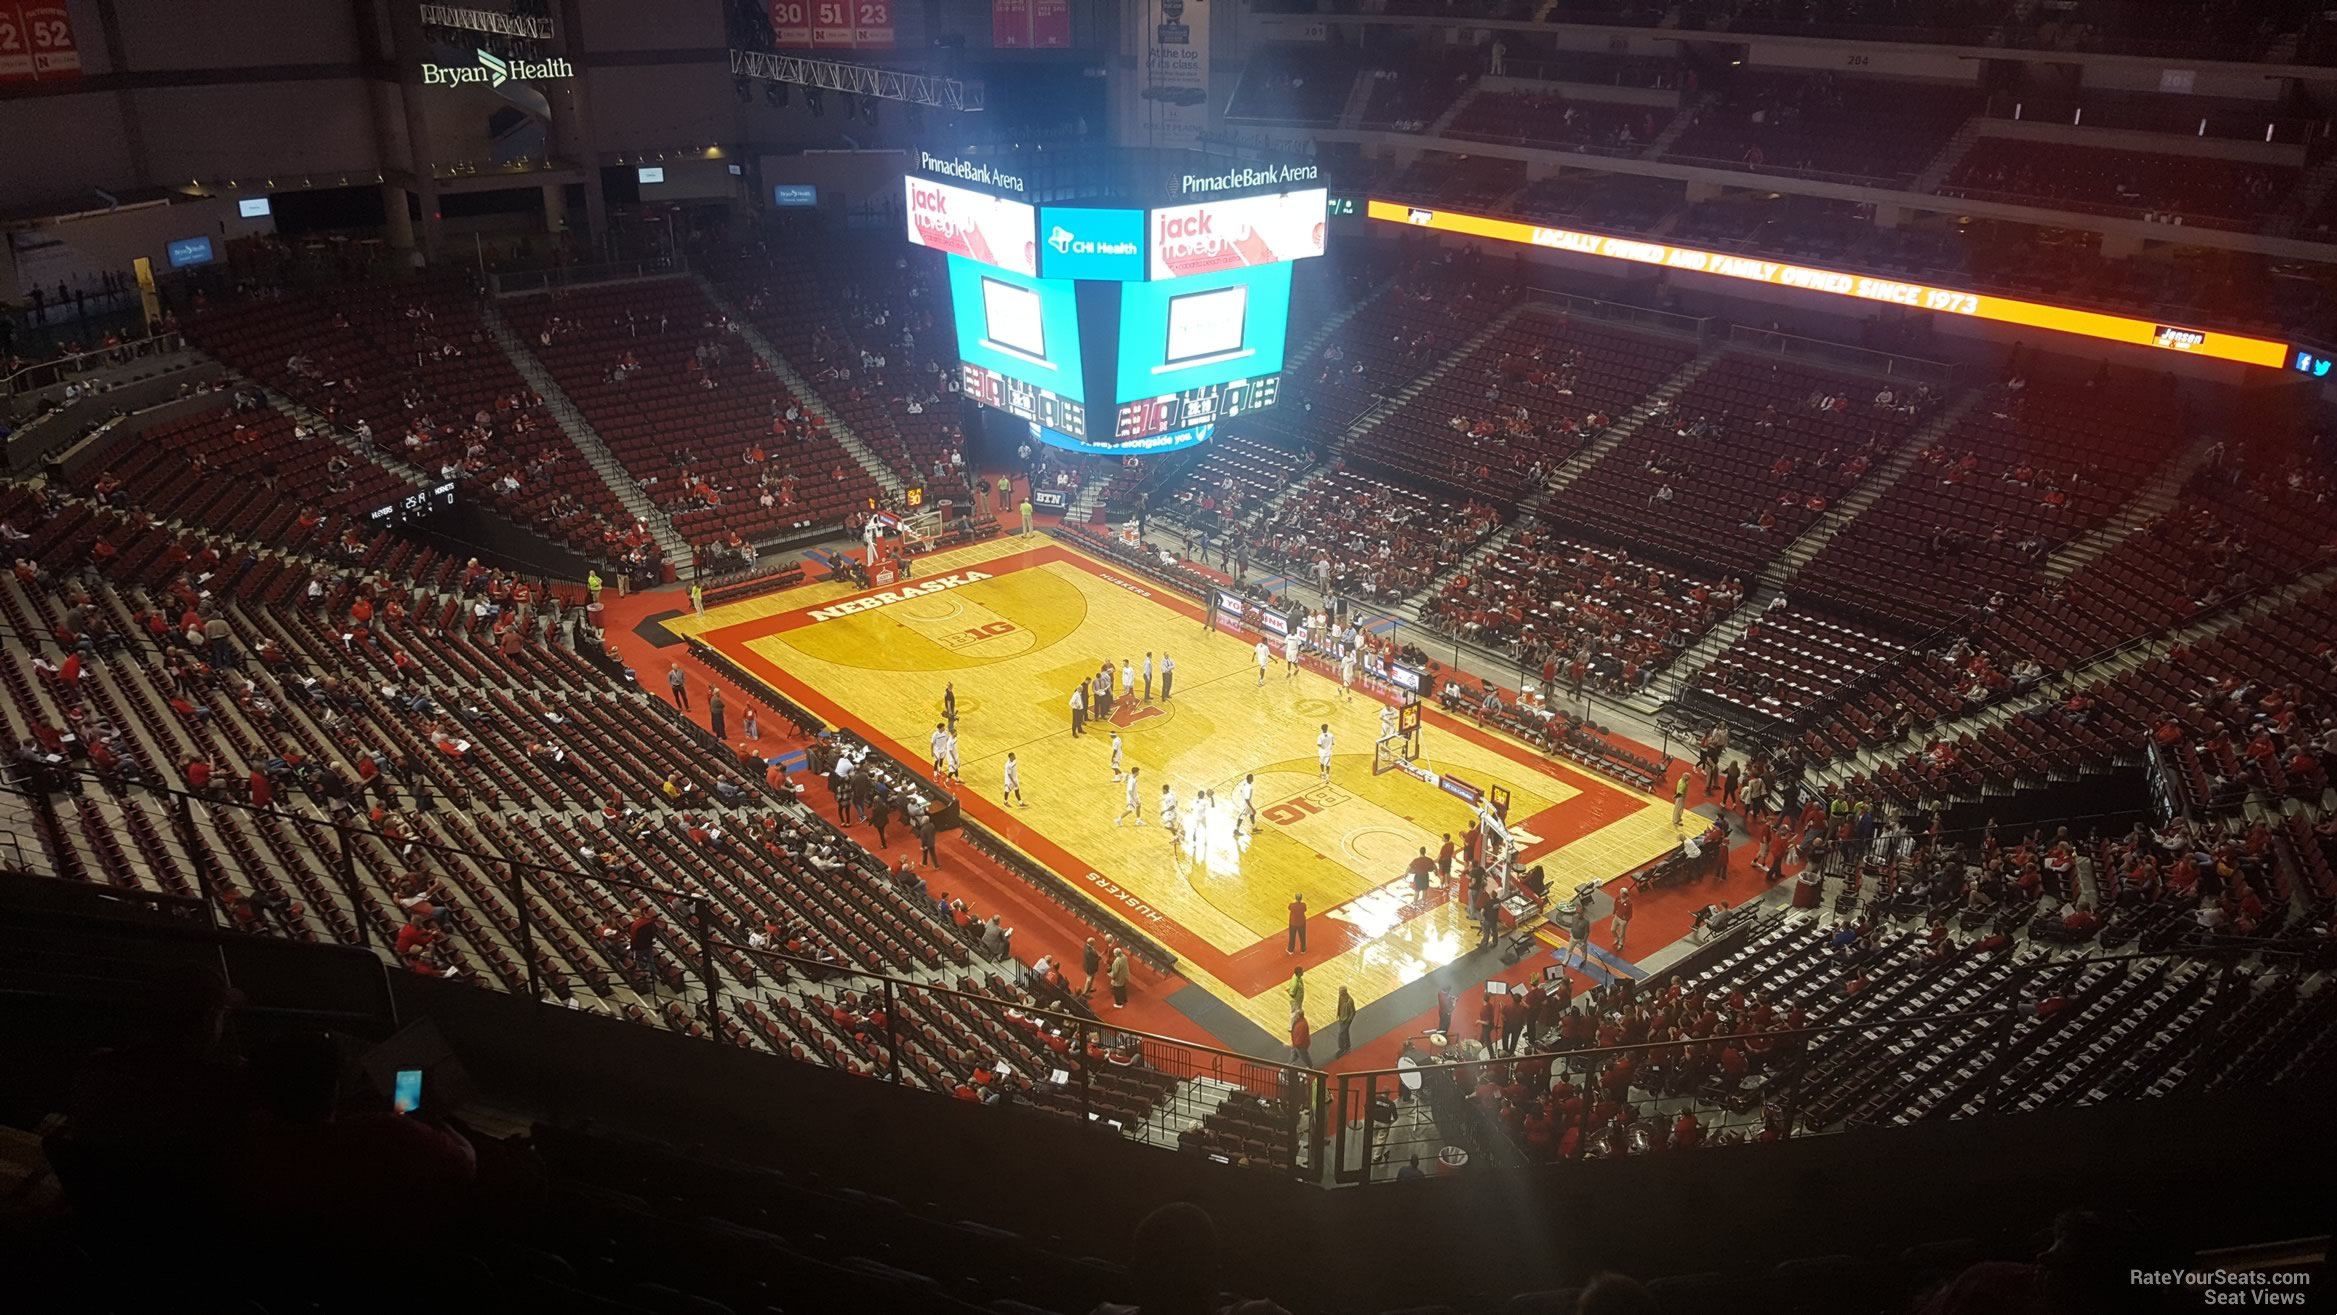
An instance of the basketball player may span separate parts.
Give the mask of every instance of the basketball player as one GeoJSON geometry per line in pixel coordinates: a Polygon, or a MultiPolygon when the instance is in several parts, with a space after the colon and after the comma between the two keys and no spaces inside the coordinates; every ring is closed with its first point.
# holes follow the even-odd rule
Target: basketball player
{"type": "Polygon", "coordinates": [[[1243,822],[1247,821],[1254,835],[1257,817],[1253,802],[1254,790],[1254,774],[1248,774],[1237,786],[1237,807],[1235,815],[1235,832],[1237,839],[1243,822]]]}
{"type": "Polygon", "coordinates": [[[1380,713],[1380,738],[1385,739],[1397,733],[1397,711],[1393,704],[1383,704],[1380,713]]]}
{"type": "Polygon", "coordinates": [[[948,757],[950,736],[944,723],[937,722],[930,740],[933,763],[932,768],[933,778],[938,782],[944,779],[948,757]]]}
{"type": "Polygon", "coordinates": [[[1001,803],[1004,807],[1010,795],[1017,807],[1028,807],[1027,803],[1023,801],[1019,783],[1019,766],[1014,753],[1010,751],[1005,758],[1003,769],[1001,803]]]}
{"type": "Polygon", "coordinates": [[[1167,830],[1173,849],[1181,851],[1183,847],[1183,836],[1178,824],[1178,802],[1172,786],[1163,784],[1159,805],[1159,814],[1162,826],[1167,830]]]}
{"type": "Polygon", "coordinates": [[[1119,697],[1123,703],[1131,703],[1134,698],[1134,672],[1133,665],[1129,660],[1124,658],[1120,667],[1119,678],[1120,682],[1119,697]]]}
{"type": "Polygon", "coordinates": [[[1300,628],[1288,632],[1284,639],[1284,651],[1286,666],[1285,676],[1286,680],[1293,678],[1298,674],[1300,667],[1299,661],[1304,631],[1300,628]]]}
{"type": "Polygon", "coordinates": [[[1133,814],[1138,827],[1146,825],[1141,810],[1137,779],[1139,768],[1130,766],[1125,777],[1124,796],[1124,811],[1115,819],[1114,826],[1119,826],[1122,821],[1133,814]]]}
{"type": "Polygon", "coordinates": [[[1339,663],[1340,677],[1344,700],[1351,703],[1356,664],[1356,653],[1354,648],[1342,646],[1339,663]]]}
{"type": "Polygon", "coordinates": [[[1269,644],[1263,637],[1254,644],[1254,658],[1258,673],[1257,687],[1262,689],[1270,665],[1271,655],[1269,644]]]}
{"type": "Polygon", "coordinates": [[[1191,810],[1195,853],[1206,853],[1206,835],[1209,815],[1214,801],[1211,792],[1205,788],[1196,791],[1191,810]]]}
{"type": "Polygon", "coordinates": [[[1120,734],[1116,728],[1111,735],[1110,754],[1111,769],[1115,781],[1123,778],[1123,748],[1120,734]]]}
{"type": "Polygon", "coordinates": [[[1331,780],[1331,765],[1334,741],[1334,737],[1327,723],[1321,725],[1316,743],[1321,779],[1325,784],[1331,780]]]}
{"type": "Polygon", "coordinates": [[[958,746],[958,739],[954,733],[949,733],[944,747],[949,778],[953,784],[962,784],[962,778],[958,746]]]}

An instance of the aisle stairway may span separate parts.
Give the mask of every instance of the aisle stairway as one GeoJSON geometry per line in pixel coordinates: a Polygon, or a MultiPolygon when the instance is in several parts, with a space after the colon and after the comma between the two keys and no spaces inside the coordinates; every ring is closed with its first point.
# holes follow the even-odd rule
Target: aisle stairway
{"type": "Polygon", "coordinates": [[[695,574],[694,552],[662,510],[658,509],[492,302],[484,305],[481,319],[491,337],[531,388],[544,400],[546,408],[629,513],[645,524],[664,558],[680,578],[687,579],[695,574]]]}
{"type": "Polygon", "coordinates": [[[705,298],[731,322],[740,337],[774,376],[782,382],[807,411],[823,420],[826,434],[835,439],[861,468],[896,502],[904,495],[904,487],[897,471],[879,458],[854,428],[832,409],[813,386],[795,370],[756,325],[731,304],[718,287],[699,272],[690,276],[705,298]]]}

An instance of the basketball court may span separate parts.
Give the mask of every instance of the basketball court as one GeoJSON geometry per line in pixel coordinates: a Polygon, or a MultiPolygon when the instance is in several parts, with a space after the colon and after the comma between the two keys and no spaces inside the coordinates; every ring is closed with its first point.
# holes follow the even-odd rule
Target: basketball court
{"type": "MultiPolygon", "coordinates": [[[[1184,976],[1275,1036],[1287,1031],[1290,968],[1307,965],[1309,1017],[1325,1027],[1342,984],[1362,1007],[1468,953],[1478,935],[1459,898],[1438,889],[1416,903],[1403,867],[1425,846],[1432,857],[1448,832],[1458,841],[1474,813],[1464,800],[1402,771],[1373,772],[1382,702],[1310,670],[1286,679],[1278,649],[1261,688],[1249,638],[1203,629],[1201,605],[1051,539],[1007,538],[918,558],[914,580],[869,591],[829,582],[803,586],[666,621],[670,631],[699,638],[787,697],[916,765],[925,765],[947,685],[954,685],[966,814],[1175,951],[1184,976]],[[1069,695],[1106,661],[1143,663],[1146,654],[1175,659],[1173,697],[1116,701],[1111,715],[1072,735],[1069,695]],[[1112,730],[1119,730],[1148,826],[1115,825],[1126,798],[1109,765],[1112,730]],[[1296,893],[1309,907],[1307,952],[1286,954],[1287,907],[1296,893]],[[1188,841],[1178,846],[1155,816],[1162,785],[1174,787],[1188,841]],[[1258,823],[1236,835],[1236,786],[1253,773],[1258,823]],[[1000,804],[1002,765],[1016,755],[1027,808],[1000,804]],[[1329,782],[1320,779],[1315,740],[1326,723],[1336,740],[1329,782]],[[1206,788],[1218,803],[1196,820],[1194,796],[1206,788]]],[[[1554,892],[1623,874],[1677,845],[1669,804],[1432,710],[1422,719],[1421,764],[1485,790],[1506,789],[1525,864],[1543,863],[1554,892]]]]}

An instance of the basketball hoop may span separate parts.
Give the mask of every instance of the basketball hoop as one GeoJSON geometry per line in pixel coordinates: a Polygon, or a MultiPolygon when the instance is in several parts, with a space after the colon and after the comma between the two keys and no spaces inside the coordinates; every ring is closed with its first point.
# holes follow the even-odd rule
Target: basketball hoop
{"type": "Polygon", "coordinates": [[[931,550],[937,542],[941,524],[941,514],[938,509],[928,509],[911,513],[900,520],[899,530],[904,548],[919,551],[931,550]]]}

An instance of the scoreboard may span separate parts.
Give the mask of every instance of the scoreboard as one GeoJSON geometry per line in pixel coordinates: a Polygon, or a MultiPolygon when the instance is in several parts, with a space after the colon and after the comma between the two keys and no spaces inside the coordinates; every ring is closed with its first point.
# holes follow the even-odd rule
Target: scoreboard
{"type": "Polygon", "coordinates": [[[1115,414],[1115,438],[1129,440],[1219,421],[1272,406],[1278,398],[1280,375],[1267,376],[1208,385],[1122,404],[1115,414]]]}
{"type": "Polygon", "coordinates": [[[903,179],[906,240],[945,254],[963,395],[1028,423],[1038,441],[1093,451],[1157,451],[1205,441],[1219,422],[1272,406],[1279,400],[1294,261],[1323,254],[1329,204],[1321,187],[1223,199],[1182,199],[1153,209],[1033,203],[1024,176],[990,161],[919,153],[919,169],[903,179]]]}
{"type": "Polygon", "coordinates": [[[975,402],[1001,410],[1033,423],[1082,439],[1088,437],[1083,405],[1021,379],[1012,377],[966,360],[960,364],[962,392],[975,402]]]}

